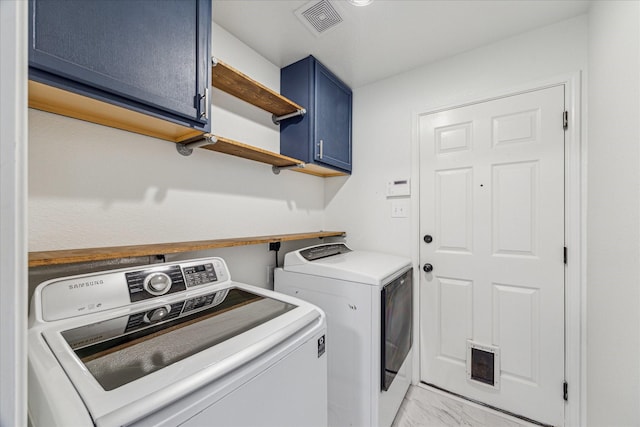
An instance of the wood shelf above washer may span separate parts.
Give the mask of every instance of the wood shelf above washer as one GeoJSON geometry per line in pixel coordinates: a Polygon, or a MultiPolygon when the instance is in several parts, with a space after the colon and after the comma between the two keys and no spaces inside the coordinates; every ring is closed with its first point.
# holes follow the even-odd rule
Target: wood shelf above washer
{"type": "Polygon", "coordinates": [[[304,108],[276,92],[256,81],[225,63],[216,59],[217,65],[212,66],[212,85],[217,88],[230,94],[244,101],[256,106],[277,116],[293,113],[304,108]]]}
{"type": "MultiPolygon", "coordinates": [[[[225,137],[215,136],[218,141],[214,144],[206,145],[201,148],[230,155],[279,167],[289,167],[305,163],[300,160],[236,141],[225,137]]],[[[298,167],[290,169],[295,171],[322,177],[342,176],[346,175],[345,173],[311,164],[306,164],[304,168],[298,167]]]]}
{"type": "Polygon", "coordinates": [[[202,131],[197,130],[142,113],[117,105],[71,92],[31,80],[28,83],[28,106],[32,108],[110,127],[175,142],[180,142],[202,135],[202,131]]]}
{"type": "Polygon", "coordinates": [[[243,158],[250,160],[281,167],[297,165],[303,163],[302,161],[273,152],[226,138],[224,137],[216,136],[217,141],[215,144],[203,146],[203,148],[243,158]]]}
{"type": "Polygon", "coordinates": [[[338,237],[347,235],[342,231],[321,231],[314,232],[235,238],[155,244],[124,246],[65,250],[29,252],[29,267],[34,267],[106,260],[131,257],[162,255],[229,247],[250,245],[328,237],[338,237]]]}

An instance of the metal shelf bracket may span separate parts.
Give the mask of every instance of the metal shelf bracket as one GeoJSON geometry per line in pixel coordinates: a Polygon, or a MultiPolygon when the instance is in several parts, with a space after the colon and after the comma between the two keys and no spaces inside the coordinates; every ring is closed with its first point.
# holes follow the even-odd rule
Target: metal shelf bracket
{"type": "Polygon", "coordinates": [[[294,112],[287,114],[279,116],[274,115],[273,113],[272,118],[273,123],[277,125],[283,120],[294,117],[300,116],[304,116],[306,113],[306,109],[302,108],[303,109],[299,109],[294,112]]]}
{"type": "Polygon", "coordinates": [[[286,166],[277,166],[273,165],[272,168],[272,172],[277,175],[279,174],[281,170],[284,170],[296,168],[303,168],[305,167],[305,163],[298,163],[298,164],[286,166]]]}
{"type": "Polygon", "coordinates": [[[195,148],[201,147],[203,146],[215,144],[219,140],[213,135],[206,135],[202,138],[188,143],[177,143],[176,148],[179,153],[184,156],[190,156],[195,148]]]}

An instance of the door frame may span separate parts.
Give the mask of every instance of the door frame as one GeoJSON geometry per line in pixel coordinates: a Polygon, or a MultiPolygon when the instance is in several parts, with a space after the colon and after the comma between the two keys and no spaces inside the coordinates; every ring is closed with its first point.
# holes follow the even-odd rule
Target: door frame
{"type": "Polygon", "coordinates": [[[27,1],[0,1],[0,78],[0,152],[0,253],[0,308],[2,315],[0,319],[0,346],[3,350],[0,359],[0,425],[27,426],[27,309],[28,305],[27,294],[27,167],[28,121],[27,98],[27,50],[28,14],[27,1]]]}
{"type": "MultiPolygon", "coordinates": [[[[413,111],[411,119],[412,131],[411,154],[411,193],[417,195],[411,199],[411,221],[410,228],[414,236],[411,253],[414,266],[414,343],[420,343],[420,195],[420,168],[419,117],[461,107],[561,85],[565,85],[565,108],[568,112],[569,125],[565,133],[565,243],[567,248],[567,263],[565,268],[565,379],[568,384],[568,400],[565,405],[565,426],[584,425],[586,422],[586,327],[586,271],[586,147],[583,143],[584,128],[581,118],[582,103],[581,90],[581,70],[543,80],[461,99],[454,99],[446,105],[429,106],[413,111]]],[[[416,385],[420,383],[420,346],[414,346],[413,371],[412,383],[416,385]]]]}

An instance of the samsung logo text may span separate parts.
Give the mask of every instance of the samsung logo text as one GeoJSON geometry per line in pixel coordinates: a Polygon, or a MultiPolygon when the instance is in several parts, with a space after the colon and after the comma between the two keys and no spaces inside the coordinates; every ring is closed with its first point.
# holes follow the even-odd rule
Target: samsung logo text
{"type": "Polygon", "coordinates": [[[94,281],[90,281],[77,283],[68,285],[69,290],[73,290],[102,284],[105,282],[102,280],[96,280],[94,281]]]}

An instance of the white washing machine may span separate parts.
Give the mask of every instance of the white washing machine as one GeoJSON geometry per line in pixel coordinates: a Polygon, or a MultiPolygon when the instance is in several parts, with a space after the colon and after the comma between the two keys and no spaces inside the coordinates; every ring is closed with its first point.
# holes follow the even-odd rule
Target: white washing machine
{"type": "Polygon", "coordinates": [[[226,265],[221,258],[207,258],[184,262],[160,264],[50,280],[38,286],[32,299],[28,337],[29,422],[34,426],[205,426],[314,426],[327,426],[327,359],[325,351],[325,315],[320,309],[302,300],[232,281],[226,265]]]}
{"type": "Polygon", "coordinates": [[[329,425],[333,427],[354,426],[371,426],[390,427],[411,381],[412,314],[413,310],[412,267],[409,259],[381,253],[352,250],[341,243],[314,246],[285,254],[283,267],[275,270],[275,290],[310,302],[324,310],[327,317],[328,389],[329,425]]]}

